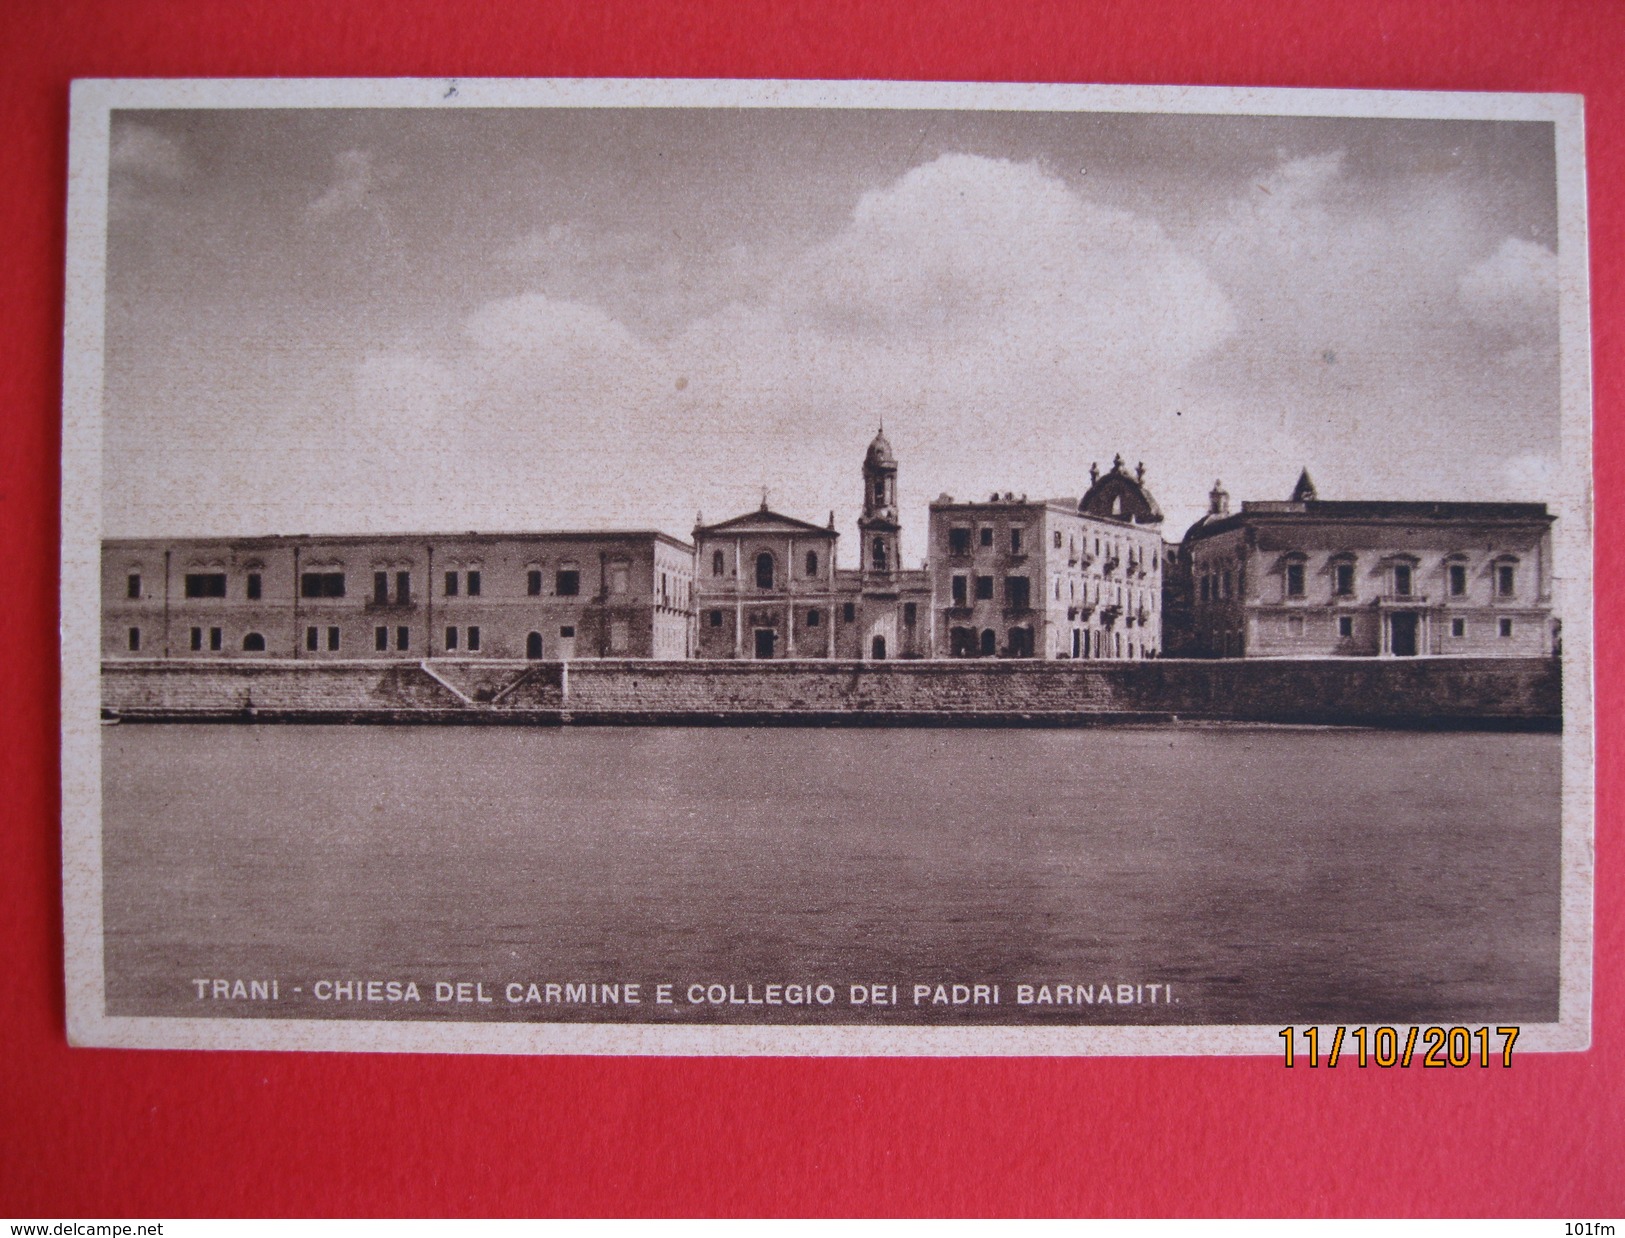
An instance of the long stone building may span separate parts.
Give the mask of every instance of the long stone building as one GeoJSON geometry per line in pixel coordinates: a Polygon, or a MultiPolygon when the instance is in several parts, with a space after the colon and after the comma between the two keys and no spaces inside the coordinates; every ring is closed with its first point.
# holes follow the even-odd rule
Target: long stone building
{"type": "Polygon", "coordinates": [[[305,537],[110,539],[102,544],[103,656],[324,659],[458,657],[521,659],[596,657],[684,658],[692,655],[692,550],[688,544],[659,532],[594,533],[559,532],[524,534],[447,534],[305,537]]]}
{"type": "Polygon", "coordinates": [[[1208,512],[1186,533],[1182,557],[1191,578],[1190,630],[1184,634],[1184,652],[1210,657],[1412,657],[1427,656],[1530,657],[1550,655],[1554,647],[1552,516],[1540,503],[1359,501],[1322,501],[1306,471],[1285,502],[1246,502],[1233,514],[1223,484],[1215,483],[1208,512]]]}

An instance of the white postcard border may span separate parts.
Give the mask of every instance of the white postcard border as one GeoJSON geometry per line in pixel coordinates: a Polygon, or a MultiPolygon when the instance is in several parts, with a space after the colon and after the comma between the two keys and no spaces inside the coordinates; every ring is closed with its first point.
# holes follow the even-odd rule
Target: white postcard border
{"type": "Polygon", "coordinates": [[[1558,597],[1564,628],[1560,1022],[1522,1027],[1517,1052],[1579,1051],[1590,1047],[1594,849],[1590,344],[1583,103],[1579,96],[1544,94],[901,82],[441,78],[405,79],[83,80],[73,84],[70,135],[62,459],[61,570],[62,833],[68,1035],[73,1045],[157,1048],[562,1054],[830,1056],[1277,1055],[1282,1049],[1278,1026],[960,1027],[478,1023],[446,1021],[131,1018],[105,1014],[101,831],[100,672],[101,408],[110,114],[116,108],[813,108],[960,109],[1545,121],[1555,125],[1558,188],[1563,489],[1554,499],[1558,597]]]}

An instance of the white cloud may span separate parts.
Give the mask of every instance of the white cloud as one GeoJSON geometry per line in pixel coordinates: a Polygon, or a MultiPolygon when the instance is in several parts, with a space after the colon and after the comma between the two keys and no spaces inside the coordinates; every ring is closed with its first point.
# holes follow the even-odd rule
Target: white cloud
{"type": "Polygon", "coordinates": [[[1473,322],[1489,331],[1527,343],[1555,338],[1558,315],[1558,279],[1556,254],[1546,247],[1520,238],[1507,237],[1496,251],[1462,275],[1459,285],[1460,301],[1473,322]]]}
{"type": "Polygon", "coordinates": [[[312,217],[322,218],[338,215],[365,207],[374,183],[373,155],[365,150],[348,150],[335,155],[333,176],[328,186],[307,208],[312,217]]]}
{"type": "Polygon", "coordinates": [[[179,140],[149,127],[132,123],[120,123],[113,138],[110,154],[110,166],[115,170],[166,179],[179,179],[190,173],[191,165],[179,140]]]}

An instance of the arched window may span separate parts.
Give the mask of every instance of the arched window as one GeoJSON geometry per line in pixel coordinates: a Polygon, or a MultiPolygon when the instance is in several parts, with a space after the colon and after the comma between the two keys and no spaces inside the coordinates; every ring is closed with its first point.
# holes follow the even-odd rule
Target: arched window
{"type": "Polygon", "coordinates": [[[982,656],[993,656],[996,651],[997,640],[996,633],[991,629],[986,629],[981,633],[980,644],[980,652],[982,656]]]}
{"type": "Polygon", "coordinates": [[[807,577],[816,577],[818,573],[818,554],[814,551],[807,551],[805,558],[805,568],[807,577]]]}
{"type": "Polygon", "coordinates": [[[772,589],[774,585],[775,570],[773,556],[769,553],[764,551],[757,556],[756,563],[756,583],[758,588],[765,589],[772,589]]]}
{"type": "Polygon", "coordinates": [[[882,506],[886,500],[886,481],[882,478],[876,480],[874,489],[875,493],[875,503],[882,506]]]}
{"type": "Polygon", "coordinates": [[[718,550],[713,553],[712,560],[712,572],[713,576],[721,576],[724,572],[724,557],[722,551],[718,550]]]}
{"type": "Polygon", "coordinates": [[[886,544],[884,538],[876,537],[872,544],[872,565],[877,570],[884,570],[887,566],[887,553],[886,544]]]}
{"type": "Polygon", "coordinates": [[[266,648],[265,638],[262,634],[251,632],[243,638],[242,647],[245,652],[264,652],[266,648]]]}
{"type": "Polygon", "coordinates": [[[526,658],[534,660],[543,658],[543,639],[540,633],[532,631],[528,634],[526,642],[526,658]]]}

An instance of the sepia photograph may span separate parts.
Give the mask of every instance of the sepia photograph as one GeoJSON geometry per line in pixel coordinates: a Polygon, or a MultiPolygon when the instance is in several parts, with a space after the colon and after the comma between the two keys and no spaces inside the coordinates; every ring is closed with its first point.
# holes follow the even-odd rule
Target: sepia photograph
{"type": "Polygon", "coordinates": [[[1585,1049],[1590,1039],[1592,852],[1590,355],[1581,102],[1575,96],[803,82],[79,81],[71,119],[62,568],[63,818],[69,1032],[76,1044],[142,1047],[687,1054],[1281,1054],[1305,1028],[1375,1027],[1414,1047],[1459,1031],[1496,1053],[1585,1049]]]}

